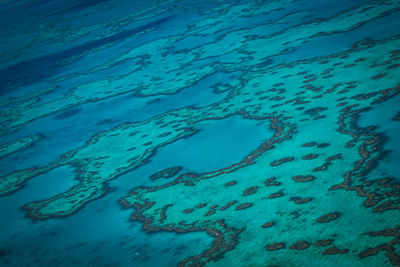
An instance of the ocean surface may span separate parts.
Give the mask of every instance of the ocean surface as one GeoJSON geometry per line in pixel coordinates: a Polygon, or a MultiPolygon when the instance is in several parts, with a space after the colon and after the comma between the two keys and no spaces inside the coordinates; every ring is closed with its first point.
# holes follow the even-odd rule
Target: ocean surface
{"type": "Polygon", "coordinates": [[[114,0],[50,1],[42,0],[0,1],[0,266],[228,266],[253,267],[330,266],[361,267],[400,266],[400,0],[309,1],[299,0],[154,0],[150,1],[114,0]]]}

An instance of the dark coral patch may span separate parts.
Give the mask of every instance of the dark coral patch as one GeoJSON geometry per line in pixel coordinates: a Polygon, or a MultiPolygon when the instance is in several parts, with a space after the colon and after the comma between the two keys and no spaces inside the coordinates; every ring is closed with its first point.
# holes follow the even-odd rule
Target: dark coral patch
{"type": "Polygon", "coordinates": [[[206,206],[208,204],[206,203],[201,203],[197,205],[196,208],[202,208],[206,206]]]}
{"type": "Polygon", "coordinates": [[[223,211],[227,209],[237,203],[237,202],[238,201],[234,200],[227,203],[227,204],[219,209],[221,211],[223,211]]]}
{"type": "Polygon", "coordinates": [[[162,138],[167,136],[171,134],[171,132],[165,132],[157,136],[160,137],[162,138]]]}
{"type": "Polygon", "coordinates": [[[291,212],[288,214],[292,216],[294,220],[299,218],[302,214],[300,210],[296,210],[291,212]]]}
{"type": "Polygon", "coordinates": [[[268,251],[272,251],[279,250],[285,248],[286,244],[285,246],[285,243],[281,242],[276,242],[278,243],[273,243],[268,245],[265,247],[268,251]]]}
{"type": "Polygon", "coordinates": [[[316,158],[320,155],[316,154],[310,154],[303,156],[302,159],[305,160],[311,160],[316,158]]]}
{"type": "Polygon", "coordinates": [[[399,68],[400,66],[400,64],[393,64],[389,66],[388,65],[387,69],[399,68]]]}
{"type": "Polygon", "coordinates": [[[256,193],[258,189],[258,186],[254,186],[250,187],[244,190],[243,195],[244,196],[246,196],[251,195],[256,193]]]}
{"type": "Polygon", "coordinates": [[[331,144],[327,143],[320,143],[322,144],[318,144],[317,147],[320,148],[325,148],[329,146],[331,144]]]}
{"type": "Polygon", "coordinates": [[[374,197],[369,196],[364,202],[363,205],[366,207],[371,207],[377,205],[378,201],[373,198],[374,197]]]}
{"type": "Polygon", "coordinates": [[[130,137],[135,136],[140,132],[138,131],[134,131],[130,133],[129,134],[128,136],[130,137]]]}
{"type": "Polygon", "coordinates": [[[339,153],[338,154],[331,156],[325,159],[325,162],[320,166],[313,169],[313,172],[323,171],[327,170],[332,161],[339,159],[342,159],[342,155],[343,154],[339,153]]]}
{"type": "Polygon", "coordinates": [[[80,108],[73,108],[75,109],[70,109],[63,112],[55,116],[54,115],[54,119],[59,120],[66,119],[71,117],[81,112],[82,109],[80,108]]]}
{"type": "Polygon", "coordinates": [[[297,197],[291,197],[290,200],[294,202],[296,204],[303,204],[309,202],[313,200],[313,198],[308,198],[310,197],[305,198],[297,197]]]}
{"type": "Polygon", "coordinates": [[[246,209],[252,206],[254,204],[250,203],[243,203],[235,207],[236,210],[241,210],[246,209]]]}
{"type": "Polygon", "coordinates": [[[273,178],[270,178],[265,181],[265,185],[266,187],[271,186],[277,186],[281,185],[281,182],[275,180],[277,179],[275,177],[271,177],[273,178]]]}
{"type": "Polygon", "coordinates": [[[327,161],[333,161],[339,159],[343,158],[342,157],[342,154],[340,153],[338,154],[336,154],[325,159],[327,161]]]}
{"type": "Polygon", "coordinates": [[[396,121],[400,121],[400,111],[398,112],[397,113],[392,119],[392,120],[396,121]]]}
{"type": "Polygon", "coordinates": [[[181,175],[177,178],[178,181],[183,183],[187,186],[194,186],[195,184],[196,178],[197,180],[198,175],[194,173],[185,173],[181,175]]]}
{"type": "Polygon", "coordinates": [[[363,57],[356,59],[355,62],[361,62],[367,60],[367,58],[363,57]]]}
{"type": "Polygon", "coordinates": [[[333,213],[328,213],[318,218],[317,221],[319,223],[325,223],[338,219],[341,215],[341,213],[339,212],[331,212],[333,213]]]}
{"type": "Polygon", "coordinates": [[[153,98],[155,99],[152,99],[146,102],[147,105],[150,105],[158,102],[162,99],[158,98],[153,98]]]}
{"type": "Polygon", "coordinates": [[[211,208],[203,215],[205,216],[209,216],[213,214],[215,214],[216,210],[217,209],[213,208],[209,207],[211,208]]]}
{"type": "Polygon", "coordinates": [[[378,74],[372,77],[370,78],[374,80],[380,79],[386,76],[388,74],[386,74],[380,73],[382,74],[378,74]]]}
{"type": "Polygon", "coordinates": [[[317,116],[312,119],[317,120],[318,120],[326,118],[326,116],[324,115],[319,115],[321,116],[317,116]]]}
{"type": "Polygon", "coordinates": [[[187,209],[183,210],[184,213],[189,213],[193,212],[194,209],[192,208],[187,209]]]}
{"type": "Polygon", "coordinates": [[[236,184],[238,182],[234,181],[230,181],[230,182],[225,183],[225,186],[231,186],[236,184]]]}
{"type": "Polygon", "coordinates": [[[268,196],[268,199],[272,199],[277,198],[284,196],[283,190],[280,190],[280,191],[273,193],[268,196]]]}
{"type": "Polygon", "coordinates": [[[328,163],[324,163],[324,164],[320,166],[313,169],[312,171],[315,172],[323,171],[327,170],[328,165],[329,165],[328,163]]]}
{"type": "Polygon", "coordinates": [[[309,243],[305,241],[299,241],[295,243],[289,247],[290,249],[297,250],[303,250],[308,248],[309,246],[310,248],[310,243],[309,243]]]}
{"type": "Polygon", "coordinates": [[[296,73],[296,75],[303,75],[307,73],[309,71],[304,71],[296,73]]]}
{"type": "Polygon", "coordinates": [[[294,160],[294,158],[292,157],[286,157],[281,159],[275,160],[269,164],[271,165],[269,166],[278,166],[280,165],[294,160]]]}
{"type": "Polygon", "coordinates": [[[319,240],[314,243],[314,246],[319,247],[324,246],[328,246],[332,244],[333,243],[333,239],[328,239],[324,240],[319,240]]]}
{"type": "Polygon", "coordinates": [[[166,179],[170,178],[174,176],[183,169],[181,168],[183,167],[176,166],[178,167],[172,167],[161,170],[151,175],[150,178],[152,180],[156,180],[162,178],[166,179]]]}
{"type": "Polygon", "coordinates": [[[312,147],[318,144],[315,142],[309,142],[307,143],[302,144],[302,147],[312,147]]]}
{"type": "Polygon", "coordinates": [[[309,109],[305,111],[304,110],[304,114],[306,114],[312,117],[315,117],[320,115],[320,113],[328,109],[329,108],[323,107],[317,107],[315,108],[309,109]]]}
{"type": "Polygon", "coordinates": [[[334,247],[329,248],[325,249],[322,253],[325,255],[332,255],[345,254],[349,252],[349,249],[340,249],[334,246],[334,247]]]}
{"type": "Polygon", "coordinates": [[[380,246],[372,248],[368,248],[363,251],[357,255],[361,258],[363,258],[375,255],[383,249],[381,248],[385,246],[383,245],[384,246],[380,246]]]}
{"type": "Polygon", "coordinates": [[[316,179],[316,177],[312,175],[298,175],[291,178],[293,179],[293,180],[297,182],[308,182],[312,181],[316,179]]]}
{"type": "Polygon", "coordinates": [[[275,225],[275,222],[268,222],[264,223],[261,227],[263,228],[267,228],[271,227],[275,225]]]}

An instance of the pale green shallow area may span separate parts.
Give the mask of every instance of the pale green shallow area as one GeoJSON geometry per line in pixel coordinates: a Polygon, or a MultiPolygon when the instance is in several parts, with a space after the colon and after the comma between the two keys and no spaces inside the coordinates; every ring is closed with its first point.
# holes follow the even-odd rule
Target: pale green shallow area
{"type": "MultiPolygon", "coordinates": [[[[126,189],[118,196],[123,207],[132,211],[130,219],[140,222],[145,232],[204,232],[213,238],[213,243],[201,253],[180,260],[182,266],[400,266],[400,190],[399,177],[385,177],[374,170],[385,155],[386,134],[380,129],[359,124],[359,117],[399,95],[400,32],[388,34],[383,40],[365,39],[328,55],[315,54],[306,59],[299,58],[277,65],[271,58],[285,55],[288,59],[296,47],[324,36],[340,36],[371,22],[399,12],[399,1],[369,1],[326,18],[292,25],[305,11],[289,13],[267,21],[250,23],[240,27],[241,20],[272,13],[297,1],[216,2],[216,7],[203,12],[201,16],[178,33],[155,38],[119,53],[117,48],[110,57],[104,58],[76,73],[62,72],[45,81],[39,91],[19,95],[11,93],[1,102],[0,133],[4,136],[19,135],[0,147],[0,157],[23,150],[41,139],[42,135],[19,136],[24,128],[49,116],[97,102],[102,103],[118,96],[136,97],[171,96],[185,91],[215,73],[236,73],[235,82],[221,80],[211,85],[215,93],[226,93],[225,97],[213,103],[186,106],[167,110],[160,109],[160,113],[136,120],[135,114],[127,114],[125,123],[105,127],[87,138],[86,142],[66,151],[38,167],[11,171],[0,176],[0,196],[8,197],[39,176],[69,167],[77,180],[71,188],[46,199],[31,200],[22,206],[27,218],[39,221],[77,216],[82,209],[89,209],[92,202],[112,193],[110,183],[151,163],[157,152],[184,141],[184,149],[202,150],[190,145],[206,126],[218,124],[217,130],[223,132],[226,121],[235,120],[256,121],[270,133],[256,148],[240,149],[245,156],[228,165],[214,155],[209,156],[217,163],[205,171],[185,171],[168,180],[160,180],[153,184],[144,183],[126,189]],[[208,38],[190,49],[180,48],[185,38],[208,38]],[[74,82],[74,87],[59,90],[50,85],[74,82]],[[268,29],[278,24],[292,26],[273,32],[268,29]]],[[[1,59],[7,63],[11,58],[28,57],[39,46],[48,42],[67,42],[79,40],[97,29],[111,27],[110,33],[102,32],[101,37],[106,38],[118,29],[131,23],[175,11],[179,5],[173,1],[161,1],[132,15],[122,16],[112,22],[95,23],[68,30],[55,29],[32,40],[27,46],[17,47],[1,59]]],[[[111,41],[65,59],[73,65],[84,57],[114,47],[111,41]]],[[[140,28],[131,35],[137,38],[148,38],[146,33],[154,30],[157,25],[140,28]]],[[[239,143],[246,137],[232,135],[228,137],[239,143]]],[[[31,31],[40,33],[40,25],[31,31]]],[[[395,160],[384,166],[400,163],[395,160]]],[[[138,181],[144,177],[132,177],[138,181]]],[[[184,12],[195,12],[189,8],[184,12]]]]}

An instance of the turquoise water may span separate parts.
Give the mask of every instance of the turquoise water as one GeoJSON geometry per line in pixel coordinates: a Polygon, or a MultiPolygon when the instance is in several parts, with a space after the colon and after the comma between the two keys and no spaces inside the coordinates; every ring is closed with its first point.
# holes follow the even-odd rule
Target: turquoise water
{"type": "Polygon", "coordinates": [[[211,0],[207,1],[176,0],[142,1],[46,1],[40,0],[10,1],[0,2],[0,217],[0,266],[358,266],[400,266],[400,29],[400,4],[397,0],[317,1],[290,0],[252,1],[211,0]]]}

